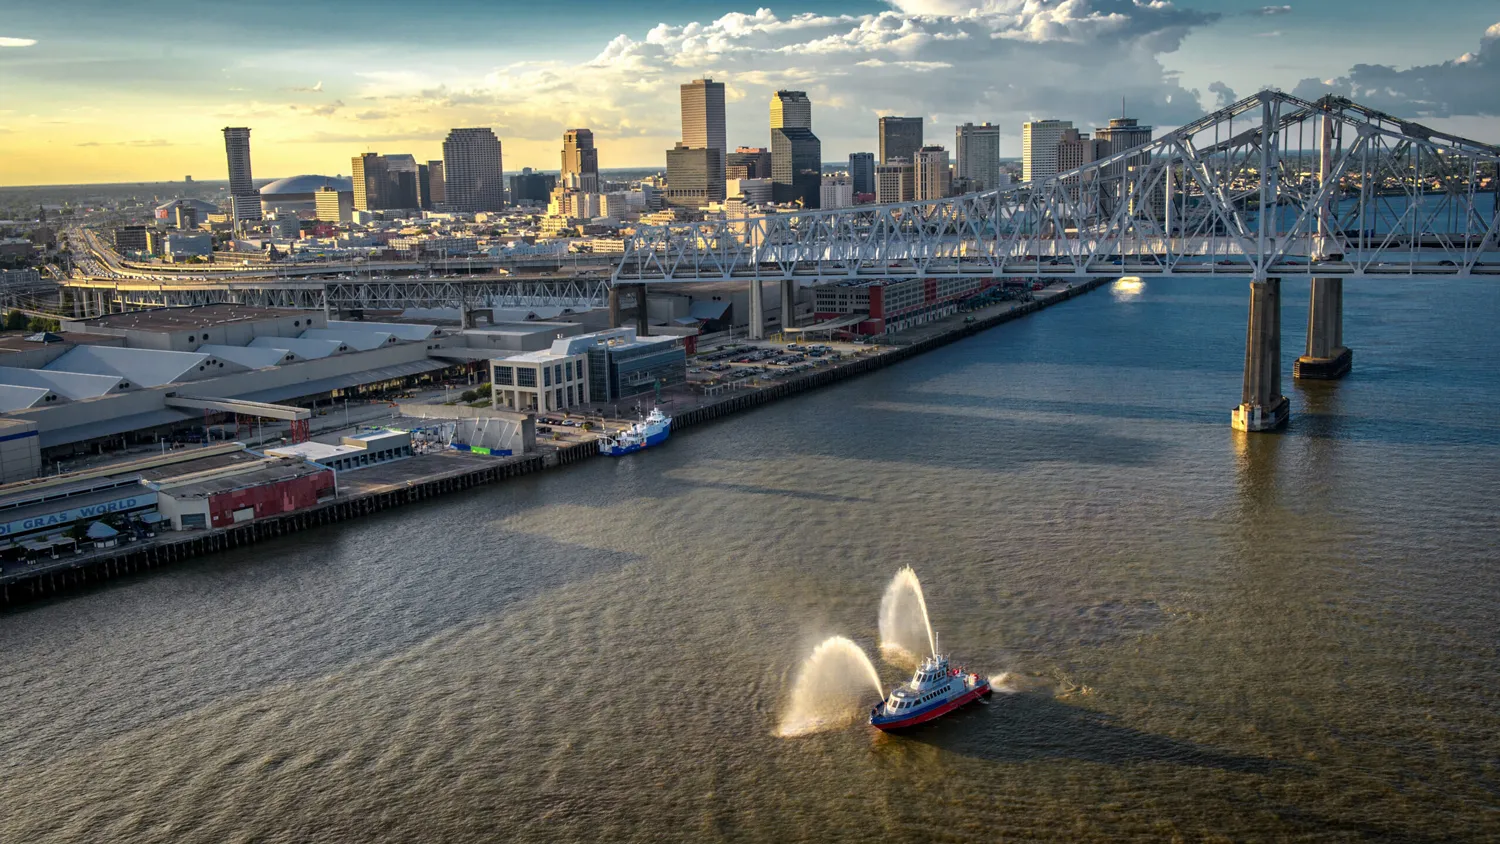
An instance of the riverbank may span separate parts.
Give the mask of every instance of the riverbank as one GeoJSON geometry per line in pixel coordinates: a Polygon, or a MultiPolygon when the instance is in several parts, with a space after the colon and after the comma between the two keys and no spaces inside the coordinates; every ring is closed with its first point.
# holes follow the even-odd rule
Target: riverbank
{"type": "MultiPolygon", "coordinates": [[[[0,578],[0,607],[18,606],[209,553],[256,543],[314,527],[341,522],[442,495],[574,463],[598,455],[591,440],[522,456],[496,458],[460,453],[427,454],[352,473],[340,481],[343,492],[334,500],[297,512],[268,517],[222,529],[175,533],[5,573],[0,578]]],[[[881,369],[1084,294],[1108,282],[1101,278],[1040,292],[1032,301],[1006,303],[972,313],[947,317],[906,332],[877,352],[779,382],[731,394],[674,414],[673,431],[680,430],[881,369]]]]}

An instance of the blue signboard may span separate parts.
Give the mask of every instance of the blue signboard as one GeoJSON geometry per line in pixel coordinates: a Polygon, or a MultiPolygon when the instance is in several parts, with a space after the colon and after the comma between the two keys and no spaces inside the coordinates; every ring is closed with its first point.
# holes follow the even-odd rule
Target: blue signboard
{"type": "Polygon", "coordinates": [[[23,519],[0,524],[0,537],[17,535],[55,526],[64,526],[80,520],[100,518],[111,513],[124,512],[154,505],[157,500],[157,492],[143,492],[128,497],[74,508],[63,509],[52,513],[40,514],[23,519]]]}

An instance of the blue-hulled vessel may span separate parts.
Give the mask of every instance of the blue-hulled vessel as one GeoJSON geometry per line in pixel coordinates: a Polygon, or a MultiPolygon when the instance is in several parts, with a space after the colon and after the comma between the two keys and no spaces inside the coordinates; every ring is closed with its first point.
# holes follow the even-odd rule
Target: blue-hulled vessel
{"type": "Polygon", "coordinates": [[[662,413],[659,409],[654,408],[645,418],[620,432],[602,437],[598,440],[600,453],[609,456],[622,456],[665,442],[670,434],[672,418],[662,413]]]}

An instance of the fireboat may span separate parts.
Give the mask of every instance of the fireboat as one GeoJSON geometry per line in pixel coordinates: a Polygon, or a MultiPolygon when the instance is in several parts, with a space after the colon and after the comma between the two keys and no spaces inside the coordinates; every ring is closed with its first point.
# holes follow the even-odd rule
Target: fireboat
{"type": "Polygon", "coordinates": [[[934,720],[992,693],[989,679],[962,667],[950,667],[948,656],[938,653],[923,659],[909,683],[896,687],[887,698],[871,710],[869,724],[883,731],[906,729],[934,720]]]}

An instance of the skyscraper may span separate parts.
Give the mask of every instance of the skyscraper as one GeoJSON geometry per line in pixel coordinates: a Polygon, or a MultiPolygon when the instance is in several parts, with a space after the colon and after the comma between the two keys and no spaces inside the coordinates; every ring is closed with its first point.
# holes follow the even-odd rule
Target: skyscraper
{"type": "Polygon", "coordinates": [[[599,192],[598,159],[591,130],[583,128],[566,130],[563,137],[561,180],[564,184],[570,183],[569,175],[575,176],[578,190],[589,193],[599,192]]]}
{"type": "Polygon", "coordinates": [[[923,119],[919,117],[880,117],[879,122],[879,157],[881,163],[890,163],[893,158],[900,158],[914,163],[918,150],[923,146],[923,119]]]}
{"type": "Polygon", "coordinates": [[[710,148],[718,150],[720,155],[720,171],[725,172],[727,151],[725,109],[725,85],[708,78],[704,78],[680,85],[682,141],[689,148],[710,148]]]}
{"type": "MultiPolygon", "coordinates": [[[[1101,157],[1125,151],[1150,142],[1153,136],[1153,126],[1139,126],[1137,119],[1123,117],[1110,119],[1108,127],[1097,127],[1094,134],[1096,140],[1104,142],[1108,147],[1101,152],[1101,157]]],[[[1141,153],[1109,165],[1104,174],[1105,178],[1118,182],[1126,175],[1128,168],[1147,165],[1150,161],[1150,153],[1141,153]]]]}
{"type": "Polygon", "coordinates": [[[849,170],[854,194],[875,194],[875,154],[868,152],[856,152],[849,155],[849,170]]]}
{"type": "Polygon", "coordinates": [[[876,165],[875,171],[876,203],[908,202],[914,198],[914,164],[898,158],[889,163],[876,165]]]}
{"type": "Polygon", "coordinates": [[[771,179],[771,153],[766,148],[741,146],[727,156],[726,179],[771,179]]]}
{"type": "Polygon", "coordinates": [[[789,129],[812,129],[811,104],[805,92],[782,90],[775,93],[772,98],[770,123],[772,130],[784,128],[789,129]]]}
{"type": "Polygon", "coordinates": [[[355,210],[379,210],[387,208],[386,199],[389,181],[385,159],[378,154],[371,152],[354,157],[351,162],[354,204],[355,210]]]}
{"type": "Polygon", "coordinates": [[[803,208],[814,209],[819,207],[821,186],[821,143],[811,129],[811,104],[805,92],[784,90],[774,93],[771,103],[771,146],[773,193],[774,201],[780,203],[800,202],[803,208]]]}
{"type": "Polygon", "coordinates": [[[500,210],[504,204],[504,192],[502,144],[489,127],[459,128],[451,130],[443,144],[446,205],[452,210],[465,213],[500,210]]]}
{"type": "Polygon", "coordinates": [[[419,185],[420,169],[414,157],[409,154],[384,155],[388,182],[385,197],[385,207],[393,209],[420,209],[420,190],[419,185]]]}
{"type": "Polygon", "coordinates": [[[1064,130],[1074,128],[1070,121],[1049,119],[1024,123],[1022,135],[1023,159],[1023,180],[1028,181],[1045,179],[1057,174],[1057,149],[1064,130]]]}
{"type": "Polygon", "coordinates": [[[444,163],[440,160],[429,160],[427,166],[429,173],[429,184],[430,200],[433,207],[445,205],[446,201],[444,170],[444,163]]]}
{"type": "Polygon", "coordinates": [[[914,199],[919,200],[941,199],[949,194],[951,186],[951,172],[948,152],[943,146],[923,146],[917,153],[914,170],[914,199]]]}
{"type": "Polygon", "coordinates": [[[981,125],[966,123],[955,128],[955,147],[957,176],[968,180],[972,190],[978,191],[994,189],[1000,185],[1000,128],[987,122],[981,125]]]}
{"type": "MultiPolygon", "coordinates": [[[[1056,172],[1063,173],[1079,168],[1109,154],[1109,142],[1090,138],[1087,133],[1081,133],[1074,128],[1064,129],[1057,145],[1056,162],[1056,172]]],[[[1075,200],[1080,196],[1080,186],[1094,181],[1095,174],[1091,172],[1084,174],[1065,177],[1063,181],[1067,184],[1069,195],[1075,200]]]]}
{"type": "Polygon", "coordinates": [[[696,208],[703,208],[711,202],[722,202],[725,198],[725,180],[721,168],[721,151],[709,147],[693,148],[679,141],[673,149],[667,151],[667,182],[666,201],[668,205],[696,208]]]}
{"type": "Polygon", "coordinates": [[[227,127],[222,130],[225,142],[233,217],[237,227],[241,221],[262,219],[259,193],[253,182],[250,151],[250,127],[227,127]]]}

